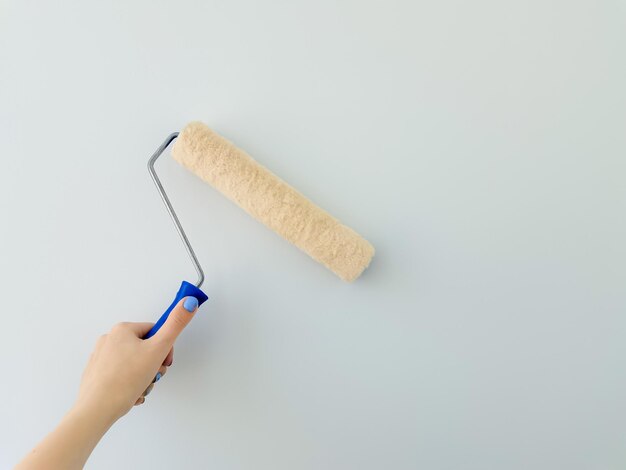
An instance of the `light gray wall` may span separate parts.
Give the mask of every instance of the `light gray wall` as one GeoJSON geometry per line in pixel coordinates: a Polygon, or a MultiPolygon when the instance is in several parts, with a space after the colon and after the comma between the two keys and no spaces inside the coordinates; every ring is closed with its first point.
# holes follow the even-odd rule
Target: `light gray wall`
{"type": "Polygon", "coordinates": [[[0,4],[0,284],[2,288],[0,423],[0,468],[9,467],[53,426],[73,400],[80,374],[96,337],[118,321],[156,320],[183,278],[194,274],[145,169],[146,159],[167,134],[191,120],[204,120],[323,207],[366,236],[379,250],[370,270],[355,284],[345,284],[263,227],[168,158],[158,168],[207,272],[206,290],[212,297],[177,344],[174,366],[142,407],[118,423],[93,454],[88,469],[217,469],[221,470],[416,469],[616,469],[625,467],[626,239],[626,5],[612,0],[436,1],[65,1],[3,0],[0,4]]]}

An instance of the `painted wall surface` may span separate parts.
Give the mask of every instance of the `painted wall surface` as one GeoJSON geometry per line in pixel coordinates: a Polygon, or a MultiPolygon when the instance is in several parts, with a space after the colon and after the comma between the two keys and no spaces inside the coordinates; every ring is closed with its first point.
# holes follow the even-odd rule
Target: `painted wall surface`
{"type": "Polygon", "coordinates": [[[206,272],[209,300],[177,343],[174,365],[144,405],[116,424],[90,458],[87,469],[354,470],[618,469],[626,467],[626,281],[626,6],[616,0],[434,1],[385,0],[257,1],[63,1],[2,0],[0,4],[0,287],[2,295],[0,418],[0,468],[9,468],[57,423],[74,399],[80,376],[96,338],[118,321],[154,321],[169,303],[181,280],[195,275],[146,170],[147,159],[166,136],[192,120],[203,120],[373,243],[378,252],[369,270],[355,283],[346,285],[167,157],[157,167],[206,272]]]}

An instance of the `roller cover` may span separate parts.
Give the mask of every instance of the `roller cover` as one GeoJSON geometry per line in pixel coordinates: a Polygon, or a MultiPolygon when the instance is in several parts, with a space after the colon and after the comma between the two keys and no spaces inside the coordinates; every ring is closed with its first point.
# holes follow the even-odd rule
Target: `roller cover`
{"type": "Polygon", "coordinates": [[[374,254],[374,247],[354,231],[311,202],[289,185],[254,160],[247,154],[200,122],[193,122],[186,126],[180,133],[174,144],[172,151],[174,159],[221,192],[255,218],[337,274],[342,280],[351,281],[357,278],[369,264],[374,254]]]}

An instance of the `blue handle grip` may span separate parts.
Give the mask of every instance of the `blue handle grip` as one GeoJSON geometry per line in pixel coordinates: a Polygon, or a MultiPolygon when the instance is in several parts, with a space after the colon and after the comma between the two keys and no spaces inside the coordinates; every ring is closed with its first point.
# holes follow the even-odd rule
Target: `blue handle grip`
{"type": "Polygon", "coordinates": [[[203,304],[209,298],[204,292],[194,285],[186,281],[183,281],[172,303],[146,335],[142,339],[147,339],[153,336],[163,325],[171,312],[182,298],[190,296],[195,297],[198,301],[199,306],[203,304]]]}

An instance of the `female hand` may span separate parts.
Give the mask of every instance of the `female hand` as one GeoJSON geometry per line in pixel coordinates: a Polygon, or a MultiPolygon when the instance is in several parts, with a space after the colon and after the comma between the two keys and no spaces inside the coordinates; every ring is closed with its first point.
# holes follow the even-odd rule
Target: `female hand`
{"type": "Polygon", "coordinates": [[[153,323],[119,323],[99,339],[83,374],[76,402],[57,427],[14,468],[21,470],[32,470],[46,468],[56,468],[68,470],[81,469],[99,440],[115,421],[128,412],[134,405],[143,403],[154,384],[172,363],[174,341],[193,317],[198,307],[198,300],[192,297],[186,297],[179,302],[159,331],[149,339],[141,339],[152,327],[153,323]]]}
{"type": "Polygon", "coordinates": [[[152,327],[153,323],[120,323],[115,325],[110,332],[100,337],[90,358],[82,377],[76,406],[80,408],[96,408],[113,422],[128,412],[135,405],[142,404],[158,380],[165,374],[173,359],[173,344],[180,333],[191,320],[198,306],[198,301],[193,297],[187,297],[180,302],[170,314],[162,328],[151,338],[145,340],[141,339],[152,327]]]}

